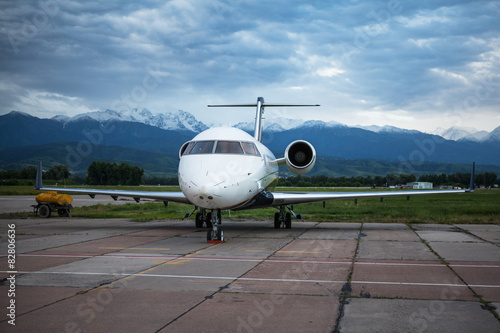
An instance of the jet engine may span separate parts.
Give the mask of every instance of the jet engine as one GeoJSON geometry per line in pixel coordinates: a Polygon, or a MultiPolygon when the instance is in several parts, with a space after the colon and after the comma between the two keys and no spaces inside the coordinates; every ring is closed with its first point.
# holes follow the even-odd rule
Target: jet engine
{"type": "Polygon", "coordinates": [[[289,144],[285,151],[285,160],[287,168],[292,172],[299,175],[305,174],[311,170],[315,164],[316,160],[316,152],[313,146],[309,142],[301,140],[297,140],[289,144]]]}

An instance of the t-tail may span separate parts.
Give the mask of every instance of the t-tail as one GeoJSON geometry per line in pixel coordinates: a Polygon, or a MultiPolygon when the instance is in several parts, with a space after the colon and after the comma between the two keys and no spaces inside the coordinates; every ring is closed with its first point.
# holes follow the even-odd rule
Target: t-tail
{"type": "Polygon", "coordinates": [[[264,107],[311,107],[320,106],[319,104],[309,105],[287,104],[266,104],[263,97],[258,97],[256,104],[245,104],[223,105],[208,105],[208,107],[256,107],[256,115],[254,133],[254,138],[260,142],[262,142],[263,122],[264,107]]]}

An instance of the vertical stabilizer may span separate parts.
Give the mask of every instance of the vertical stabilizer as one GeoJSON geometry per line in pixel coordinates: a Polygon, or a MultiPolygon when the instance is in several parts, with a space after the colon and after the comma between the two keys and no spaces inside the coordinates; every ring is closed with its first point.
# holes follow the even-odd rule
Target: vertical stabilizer
{"type": "Polygon", "coordinates": [[[262,97],[258,97],[256,107],[257,107],[256,112],[255,127],[254,134],[254,138],[260,142],[262,142],[263,121],[264,105],[264,98],[262,97]]]}
{"type": "Polygon", "coordinates": [[[39,161],[37,169],[35,185],[35,189],[37,189],[37,190],[43,187],[42,180],[42,161],[39,161]]]}
{"type": "Polygon", "coordinates": [[[472,167],[470,182],[469,188],[468,190],[469,192],[473,192],[475,189],[475,162],[473,162],[472,167]]]}

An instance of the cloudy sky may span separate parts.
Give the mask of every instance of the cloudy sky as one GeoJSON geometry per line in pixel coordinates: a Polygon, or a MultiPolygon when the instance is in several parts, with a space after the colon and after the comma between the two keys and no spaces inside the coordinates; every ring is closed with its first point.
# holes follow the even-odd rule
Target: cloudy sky
{"type": "Polygon", "coordinates": [[[17,109],[46,119],[58,114],[73,115],[84,112],[109,109],[126,110],[137,107],[149,109],[155,113],[183,110],[191,113],[205,123],[234,123],[254,120],[254,110],[206,109],[207,104],[232,103],[252,103],[261,95],[270,103],[320,103],[320,108],[308,109],[279,108],[267,110],[267,116],[335,121],[351,125],[388,125],[425,131],[455,126],[468,127],[491,131],[500,125],[500,1],[459,0],[309,1],[282,0],[266,1],[247,0],[101,1],[39,0],[33,1],[0,1],[0,115],[17,109]]]}

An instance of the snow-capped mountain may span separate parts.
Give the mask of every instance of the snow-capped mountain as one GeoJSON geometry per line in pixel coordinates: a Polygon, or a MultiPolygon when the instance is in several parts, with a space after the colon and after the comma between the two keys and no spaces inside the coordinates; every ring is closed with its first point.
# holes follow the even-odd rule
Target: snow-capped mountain
{"type": "Polygon", "coordinates": [[[112,110],[98,111],[80,114],[70,118],[64,118],[64,116],[57,116],[52,119],[58,120],[64,123],[73,122],[85,119],[92,119],[101,122],[113,120],[122,121],[137,122],[167,130],[187,130],[195,132],[200,132],[208,128],[206,125],[199,121],[190,113],[180,110],[174,113],[172,112],[154,114],[146,108],[140,109],[135,108],[128,111],[118,111],[112,110]]]}
{"type": "MultiPolygon", "coordinates": [[[[0,155],[0,168],[9,164],[31,159],[38,155],[42,146],[46,147],[46,158],[54,159],[54,154],[59,151],[59,163],[68,163],[68,144],[78,150],[78,143],[84,143],[95,146],[95,151],[101,150],[104,157],[107,147],[119,147],[164,154],[177,157],[179,147],[207,127],[198,121],[189,113],[181,111],[156,115],[144,109],[127,112],[118,112],[109,110],[84,114],[68,119],[67,117],[56,117],[52,119],[43,119],[18,112],[13,112],[0,116],[0,149],[26,147],[26,154],[20,157],[16,154],[6,153],[0,155]],[[95,137],[96,121],[113,121],[113,131],[95,137]],[[55,150],[45,145],[63,147],[55,150]]],[[[434,135],[388,127],[369,130],[354,128],[334,122],[326,122],[315,120],[303,122],[299,121],[266,119],[265,123],[268,131],[280,131],[279,134],[264,136],[264,143],[278,156],[282,156],[284,150],[290,142],[299,139],[307,140],[314,146],[319,156],[352,159],[372,159],[388,161],[401,161],[401,157],[408,159],[417,151],[421,151],[425,161],[466,164],[477,160],[480,164],[500,165],[500,126],[479,142],[463,140],[440,140],[434,135]],[[432,142],[432,152],[428,154],[428,146],[422,147],[422,143],[432,142]]],[[[113,158],[130,158],[130,153],[120,152],[113,158]]],[[[249,133],[253,133],[253,121],[246,129],[249,133]]]]}
{"type": "Polygon", "coordinates": [[[71,119],[71,117],[63,115],[58,115],[51,118],[51,120],[53,120],[63,123],[65,123],[71,119]]]}
{"type": "MultiPolygon", "coordinates": [[[[196,133],[200,133],[209,127],[196,119],[191,113],[180,110],[176,112],[159,113],[155,114],[144,108],[140,109],[136,108],[131,110],[123,111],[109,110],[84,113],[71,117],[59,115],[50,119],[62,124],[64,128],[69,124],[78,122],[82,120],[90,119],[101,122],[113,120],[141,123],[162,129],[176,131],[191,131],[196,133]]],[[[264,121],[264,129],[266,132],[277,133],[291,130],[310,129],[322,129],[349,128],[349,126],[334,121],[326,122],[319,120],[311,120],[305,121],[301,119],[291,119],[280,117],[274,118],[266,118],[264,121]]],[[[473,128],[452,127],[448,129],[439,128],[429,134],[439,135],[447,140],[454,141],[495,142],[500,142],[500,126],[490,133],[485,131],[478,131],[473,128]]],[[[422,132],[398,128],[393,126],[366,126],[358,125],[351,127],[362,129],[373,133],[382,134],[423,134],[422,132]]],[[[241,122],[233,126],[251,133],[254,131],[255,122],[241,122]]],[[[34,116],[18,111],[13,111],[7,115],[12,117],[18,115],[29,117],[34,116]]]]}
{"type": "Polygon", "coordinates": [[[432,133],[440,136],[448,140],[458,141],[459,140],[464,140],[480,142],[484,140],[490,133],[483,131],[478,131],[474,128],[468,127],[456,127],[456,126],[448,129],[438,128],[432,133]]]}
{"type": "MultiPolygon", "coordinates": [[[[331,128],[344,125],[335,121],[325,122],[318,120],[313,120],[305,121],[301,119],[292,119],[277,117],[278,118],[265,119],[264,124],[264,130],[268,132],[282,132],[288,130],[294,129],[298,129],[304,127],[312,127],[331,128]]],[[[255,123],[251,122],[242,122],[235,125],[234,127],[250,132],[254,130],[255,123]]]]}
{"type": "Polygon", "coordinates": [[[409,130],[396,127],[387,125],[383,126],[372,125],[368,126],[356,125],[357,126],[353,126],[353,127],[362,129],[377,133],[416,133],[419,131],[413,130],[409,130]]]}
{"type": "MultiPolygon", "coordinates": [[[[304,123],[304,120],[298,119],[291,119],[280,117],[274,118],[267,118],[263,121],[264,125],[264,130],[270,132],[280,132],[298,127],[304,123]]],[[[241,129],[245,131],[250,132],[254,130],[255,124],[254,122],[240,122],[233,126],[234,127],[241,129]]]]}
{"type": "Polygon", "coordinates": [[[493,141],[500,142],[500,126],[499,126],[485,136],[482,141],[489,142],[493,141]]]}

